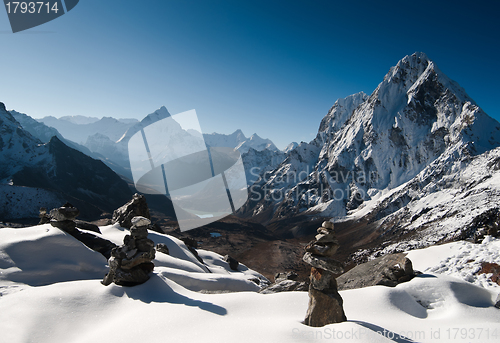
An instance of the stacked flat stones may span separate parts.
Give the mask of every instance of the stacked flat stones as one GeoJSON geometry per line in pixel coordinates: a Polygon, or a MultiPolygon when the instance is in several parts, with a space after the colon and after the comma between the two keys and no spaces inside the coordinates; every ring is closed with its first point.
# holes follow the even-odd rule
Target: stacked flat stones
{"type": "Polygon", "coordinates": [[[103,279],[102,284],[108,285],[113,282],[118,285],[125,286],[132,286],[144,283],[149,279],[149,273],[153,271],[154,267],[152,261],[155,257],[154,241],[147,238],[148,234],[148,229],[151,224],[150,220],[141,216],[135,216],[131,221],[130,235],[124,236],[124,245],[114,248],[111,253],[111,256],[108,261],[110,269],[109,273],[103,279]]]}
{"type": "Polygon", "coordinates": [[[308,244],[305,249],[306,252],[303,257],[303,261],[311,265],[311,269],[309,291],[309,304],[304,324],[315,327],[321,327],[329,324],[343,322],[347,320],[343,308],[343,301],[337,289],[337,283],[333,274],[339,274],[344,271],[341,262],[335,260],[331,257],[338,251],[339,244],[334,231],[332,222],[325,221],[317,231],[318,233],[313,241],[308,244]]]}
{"type": "Polygon", "coordinates": [[[62,207],[52,209],[46,219],[49,219],[51,225],[60,229],[67,232],[71,232],[75,230],[76,226],[75,219],[80,214],[79,210],[69,203],[65,203],[62,207]]]}

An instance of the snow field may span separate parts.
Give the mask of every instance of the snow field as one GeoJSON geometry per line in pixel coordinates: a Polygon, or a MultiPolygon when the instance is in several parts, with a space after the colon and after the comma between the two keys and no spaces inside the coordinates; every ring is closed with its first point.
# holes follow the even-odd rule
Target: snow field
{"type": "MultiPolygon", "coordinates": [[[[265,295],[254,292],[259,288],[250,279],[264,280],[260,274],[241,265],[239,272],[231,271],[220,255],[208,251],[198,250],[206,264],[201,264],[181,241],[169,236],[151,232],[149,237],[157,243],[166,243],[172,255],[157,253],[156,266],[150,280],[136,287],[104,286],[99,282],[107,271],[105,258],[86,247],[72,237],[49,225],[40,225],[27,229],[0,229],[0,342],[16,343],[27,342],[73,342],[77,343],[101,341],[116,342],[158,341],[165,342],[409,342],[497,342],[500,337],[500,310],[493,307],[498,291],[494,286],[486,288],[461,279],[461,273],[439,274],[448,265],[447,271],[458,269],[462,260],[473,257],[478,261],[486,258],[497,259],[499,240],[488,238],[482,245],[460,242],[409,252],[415,268],[427,272],[413,280],[393,288],[377,286],[360,289],[341,291],[348,322],[317,328],[308,327],[300,323],[305,317],[308,301],[308,292],[289,292],[265,295]],[[233,292],[217,294],[206,294],[202,291],[233,292]]],[[[115,225],[101,228],[102,235],[118,244],[128,231],[115,225]]]]}

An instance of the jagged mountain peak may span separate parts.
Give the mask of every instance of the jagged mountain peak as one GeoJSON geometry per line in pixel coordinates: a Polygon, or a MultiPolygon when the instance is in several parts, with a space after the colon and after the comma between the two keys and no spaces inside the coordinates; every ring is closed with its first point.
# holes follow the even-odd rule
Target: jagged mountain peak
{"type": "MultiPolygon", "coordinates": [[[[350,211],[356,210],[362,203],[400,186],[417,176],[436,160],[448,161],[468,156],[475,156],[483,152],[500,146],[500,124],[482,111],[458,84],[450,79],[423,53],[416,53],[405,57],[392,67],[369,97],[361,92],[336,101],[321,122],[316,138],[310,143],[304,144],[288,153],[286,158],[275,170],[271,171],[262,185],[262,189],[278,189],[282,194],[281,198],[275,195],[273,217],[278,218],[307,210],[321,212],[325,215],[343,217],[350,211]],[[306,176],[299,179],[296,175],[306,176]]],[[[255,209],[262,208],[262,204],[256,204],[255,209]]]]}
{"type": "Polygon", "coordinates": [[[355,109],[364,102],[365,102],[368,97],[364,92],[360,92],[348,96],[345,98],[340,98],[336,100],[334,104],[330,109],[327,114],[322,120],[318,131],[319,133],[324,132],[332,133],[336,131],[341,128],[350,117],[355,109]]]}
{"type": "Polygon", "coordinates": [[[127,144],[129,139],[137,132],[149,125],[163,119],[171,116],[171,115],[165,106],[161,106],[160,108],[149,114],[143,119],[139,122],[130,127],[117,142],[121,142],[127,144]]]}

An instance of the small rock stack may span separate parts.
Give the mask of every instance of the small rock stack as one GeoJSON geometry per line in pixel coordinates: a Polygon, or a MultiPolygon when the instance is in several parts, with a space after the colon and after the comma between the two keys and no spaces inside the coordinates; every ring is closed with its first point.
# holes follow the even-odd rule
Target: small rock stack
{"type": "Polygon", "coordinates": [[[60,229],[67,232],[71,232],[75,230],[76,226],[75,219],[80,214],[79,210],[69,203],[65,203],[62,207],[52,209],[49,214],[50,220],[51,225],[60,229]]]}
{"type": "Polygon", "coordinates": [[[113,282],[118,285],[125,286],[132,286],[144,283],[149,279],[149,273],[153,271],[154,267],[152,261],[155,257],[154,241],[147,238],[148,234],[148,229],[151,225],[151,221],[145,217],[137,216],[131,219],[130,235],[124,236],[124,245],[114,248],[111,253],[111,256],[108,261],[110,269],[109,273],[103,279],[102,284],[107,286],[113,282]]]}
{"type": "Polygon", "coordinates": [[[333,223],[329,221],[325,221],[317,231],[316,239],[310,242],[305,248],[306,252],[303,257],[303,261],[311,265],[311,270],[309,290],[309,304],[304,324],[314,327],[321,327],[329,324],[343,322],[347,320],[343,308],[343,301],[337,289],[337,283],[333,274],[339,274],[343,272],[343,265],[338,261],[331,258],[337,252],[339,245],[333,227],[333,223]]]}

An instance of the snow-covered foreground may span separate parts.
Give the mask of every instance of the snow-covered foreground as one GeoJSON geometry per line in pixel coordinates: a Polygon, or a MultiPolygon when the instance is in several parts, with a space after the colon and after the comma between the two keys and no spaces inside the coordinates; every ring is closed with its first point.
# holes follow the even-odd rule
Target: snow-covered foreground
{"type": "MultiPolygon", "coordinates": [[[[158,253],[152,278],[144,284],[136,287],[104,286],[99,282],[107,271],[105,258],[69,236],[47,224],[29,228],[0,230],[0,342],[177,342],[312,342],[335,341],[358,342],[500,342],[500,311],[492,306],[500,288],[477,279],[470,279],[488,287],[481,287],[460,279],[459,259],[485,258],[492,255],[498,262],[500,240],[487,239],[485,244],[467,246],[460,242],[409,253],[415,267],[420,270],[433,269],[435,273],[447,270],[451,275],[427,273],[395,288],[377,286],[341,292],[348,322],[314,329],[301,324],[306,312],[308,297],[307,292],[291,292],[265,295],[257,293],[256,278],[261,284],[266,281],[260,274],[240,265],[238,272],[231,271],[220,255],[202,250],[197,251],[206,263],[202,265],[189,251],[182,242],[172,237],[151,232],[149,237],[157,243],[165,243],[169,248],[171,256],[158,253]],[[202,290],[217,291],[231,290],[234,292],[210,294],[202,290]]],[[[102,227],[103,236],[119,244],[127,231],[116,226],[102,227]]]]}

